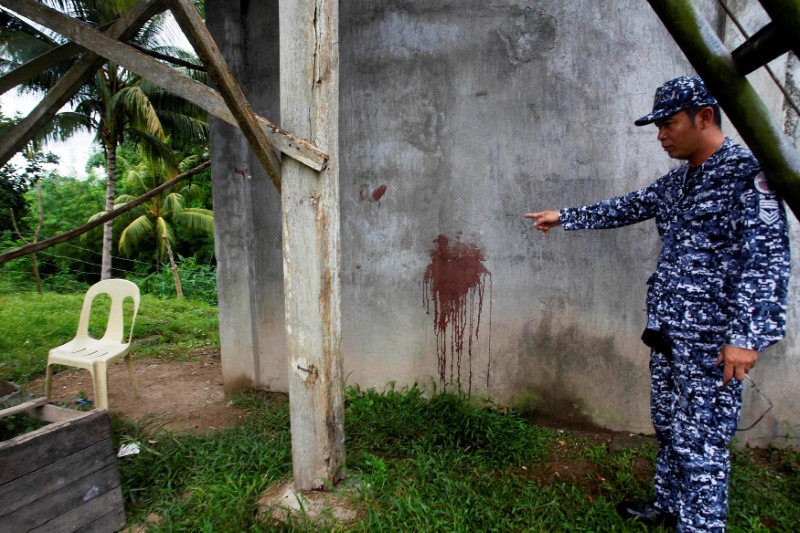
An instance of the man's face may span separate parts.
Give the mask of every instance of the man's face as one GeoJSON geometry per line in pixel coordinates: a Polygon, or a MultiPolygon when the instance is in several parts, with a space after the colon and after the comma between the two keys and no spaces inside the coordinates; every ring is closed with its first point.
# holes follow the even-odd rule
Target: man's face
{"type": "Polygon", "coordinates": [[[696,127],[695,122],[685,109],[675,114],[657,121],[654,123],[658,129],[658,139],[661,143],[662,147],[667,153],[672,158],[683,160],[691,160],[701,146],[700,139],[701,131],[696,127]]]}

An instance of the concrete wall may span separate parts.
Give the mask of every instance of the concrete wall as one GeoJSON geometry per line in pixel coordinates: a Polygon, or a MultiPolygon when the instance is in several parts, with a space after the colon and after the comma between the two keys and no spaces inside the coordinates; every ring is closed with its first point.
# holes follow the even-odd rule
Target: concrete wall
{"type": "MultiPolygon", "coordinates": [[[[218,287],[223,376],[226,391],[230,392],[252,387],[270,387],[277,390],[286,389],[285,347],[280,216],[280,197],[239,130],[217,119],[211,119],[212,180],[215,221],[215,242],[218,267],[218,287]]],[[[279,123],[277,2],[249,2],[209,1],[206,6],[206,22],[254,110],[279,123]]]]}
{"type": "MultiPolygon", "coordinates": [[[[636,128],[632,121],[650,110],[655,87],[670,77],[691,73],[690,66],[645,1],[623,0],[588,2],[483,0],[350,0],[341,3],[341,106],[340,125],[342,232],[343,337],[347,383],[381,388],[388,384],[459,382],[466,391],[561,418],[587,418],[610,428],[649,432],[647,350],[638,339],[644,324],[645,281],[654,267],[659,244],[653,222],[611,231],[564,233],[558,229],[542,239],[520,215],[529,211],[591,202],[645,186],[676,164],[659,148],[654,127],[636,128]]],[[[212,127],[224,378],[230,390],[245,384],[286,390],[286,366],[283,347],[278,199],[237,133],[217,123],[212,127]],[[237,177],[238,168],[248,168],[253,180],[237,177]]],[[[275,2],[208,2],[208,24],[232,62],[255,108],[277,122],[275,2]],[[248,6],[249,14],[230,6],[248,6]],[[241,36],[236,24],[249,28],[241,36]]],[[[798,346],[798,310],[792,307],[790,340],[764,354],[754,377],[777,406],[747,439],[798,432],[798,346]]],[[[712,2],[700,2],[717,28],[727,31],[712,2]]],[[[768,86],[764,89],[780,114],[780,100],[768,86]]]]}

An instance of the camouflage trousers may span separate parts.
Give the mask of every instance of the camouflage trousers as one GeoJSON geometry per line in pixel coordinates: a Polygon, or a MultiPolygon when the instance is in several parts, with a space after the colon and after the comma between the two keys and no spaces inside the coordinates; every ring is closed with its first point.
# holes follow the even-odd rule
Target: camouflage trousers
{"type": "Polygon", "coordinates": [[[724,531],[727,513],[730,460],[727,446],[735,434],[741,404],[742,384],[734,378],[727,387],[722,385],[722,368],[715,365],[723,339],[686,338],[673,332],[666,331],[672,347],[671,357],[654,349],[651,353],[651,415],[659,445],[655,477],[655,505],[661,511],[678,517],[678,532],[711,531],[724,531]]]}

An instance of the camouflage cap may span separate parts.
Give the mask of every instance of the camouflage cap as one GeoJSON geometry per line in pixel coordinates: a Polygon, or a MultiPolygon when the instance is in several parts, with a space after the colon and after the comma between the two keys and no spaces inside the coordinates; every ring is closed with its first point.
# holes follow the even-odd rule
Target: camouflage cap
{"type": "Polygon", "coordinates": [[[708,91],[702,79],[696,76],[692,77],[683,76],[668,81],[656,90],[653,109],[651,113],[642,117],[635,121],[635,125],[640,126],[646,125],[679,112],[686,109],[700,107],[716,105],[718,101],[708,91]]]}

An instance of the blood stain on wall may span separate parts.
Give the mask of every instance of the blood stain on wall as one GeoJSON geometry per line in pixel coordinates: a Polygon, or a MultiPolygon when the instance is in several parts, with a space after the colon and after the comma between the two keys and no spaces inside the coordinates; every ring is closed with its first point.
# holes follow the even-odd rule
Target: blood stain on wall
{"type": "Polygon", "coordinates": [[[385,194],[387,190],[387,185],[383,184],[375,188],[370,192],[369,187],[366,183],[361,186],[359,193],[359,200],[363,202],[367,201],[375,203],[379,203],[385,194]]]}
{"type": "MultiPolygon", "coordinates": [[[[471,393],[473,374],[473,348],[479,337],[487,279],[489,283],[489,347],[491,340],[491,274],[484,265],[484,252],[474,244],[452,242],[444,235],[439,235],[433,242],[435,246],[430,251],[431,262],[426,269],[423,280],[423,305],[429,315],[433,306],[434,331],[437,347],[438,374],[441,383],[456,381],[461,382],[462,360],[466,350],[468,369],[468,394],[471,393]]],[[[489,384],[489,373],[487,364],[487,388],[489,384]]]]}
{"type": "Polygon", "coordinates": [[[386,185],[382,185],[378,187],[372,192],[371,198],[373,202],[379,202],[386,192],[387,188],[387,186],[386,185]]]}

